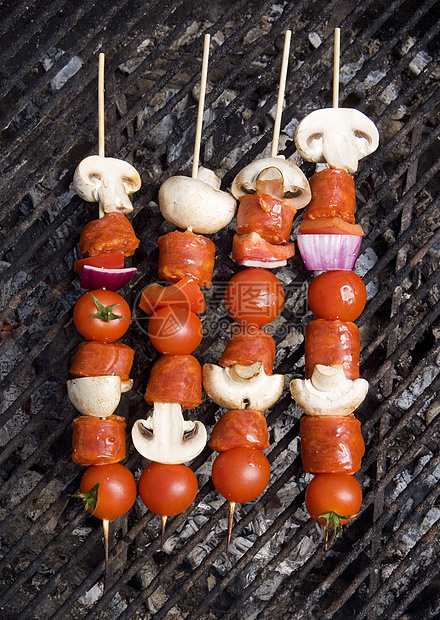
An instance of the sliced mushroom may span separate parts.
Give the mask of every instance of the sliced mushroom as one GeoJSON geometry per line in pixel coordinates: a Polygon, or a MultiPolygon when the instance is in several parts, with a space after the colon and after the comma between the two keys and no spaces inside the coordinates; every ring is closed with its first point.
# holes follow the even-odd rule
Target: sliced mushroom
{"type": "Polygon", "coordinates": [[[161,186],[159,190],[159,204],[162,215],[168,221],[183,229],[190,228],[194,233],[211,234],[216,232],[228,225],[234,217],[236,209],[236,201],[232,195],[219,189],[221,180],[211,171],[200,167],[197,179],[184,176],[174,176],[167,179],[161,186]]]}
{"type": "Polygon", "coordinates": [[[315,111],[306,116],[298,125],[295,136],[295,143],[298,151],[305,160],[317,163],[327,163],[330,167],[343,169],[350,173],[356,172],[358,167],[358,161],[376,150],[379,143],[379,134],[376,126],[369,118],[358,110],[349,108],[324,108],[315,111]]]}
{"type": "Polygon", "coordinates": [[[274,404],[281,396],[284,386],[284,375],[267,375],[264,370],[262,362],[257,362],[249,366],[234,365],[226,368],[211,364],[204,364],[203,369],[203,384],[206,392],[213,402],[228,409],[241,409],[250,408],[262,411],[274,404]]]}
{"type": "Polygon", "coordinates": [[[296,165],[281,157],[269,157],[256,160],[241,170],[234,179],[231,188],[232,193],[238,200],[248,193],[266,193],[278,198],[296,210],[305,207],[311,199],[311,191],[306,177],[296,165]]]}
{"type": "Polygon", "coordinates": [[[317,364],[314,368],[311,378],[303,380],[294,378],[290,383],[291,396],[307,415],[316,416],[349,415],[362,403],[367,394],[369,385],[365,379],[348,380],[345,376],[342,366],[338,364],[328,366],[317,364]]]}
{"type": "Polygon", "coordinates": [[[141,419],[136,421],[132,429],[132,440],[137,451],[144,457],[152,461],[165,464],[179,464],[187,462],[193,459],[203,451],[207,441],[207,433],[203,424],[198,421],[193,422],[184,420],[181,407],[178,403],[163,403],[155,402],[152,416],[145,420],[141,419]]]}
{"type": "Polygon", "coordinates": [[[121,398],[121,392],[126,390],[124,384],[129,382],[122,383],[120,377],[116,375],[109,376],[81,377],[67,381],[67,389],[70,400],[75,408],[84,415],[103,418],[110,416],[117,408],[121,398]]]}
{"type": "Polygon", "coordinates": [[[104,213],[130,213],[134,209],[128,196],[141,188],[141,179],[135,168],[123,160],[95,155],[83,159],[75,170],[73,185],[76,192],[82,199],[91,202],[98,202],[104,213]]]}

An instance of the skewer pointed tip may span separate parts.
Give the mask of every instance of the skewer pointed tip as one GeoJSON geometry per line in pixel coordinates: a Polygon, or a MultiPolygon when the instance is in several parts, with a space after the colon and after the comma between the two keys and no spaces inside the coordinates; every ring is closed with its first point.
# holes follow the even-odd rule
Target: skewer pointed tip
{"type": "Polygon", "coordinates": [[[229,502],[229,508],[228,525],[227,546],[227,551],[229,551],[229,548],[232,534],[234,515],[235,514],[236,502],[230,501],[229,502]]]}
{"type": "Polygon", "coordinates": [[[161,531],[161,550],[163,550],[163,548],[165,540],[165,532],[166,528],[167,520],[168,517],[166,515],[162,515],[161,518],[162,522],[161,531]]]}

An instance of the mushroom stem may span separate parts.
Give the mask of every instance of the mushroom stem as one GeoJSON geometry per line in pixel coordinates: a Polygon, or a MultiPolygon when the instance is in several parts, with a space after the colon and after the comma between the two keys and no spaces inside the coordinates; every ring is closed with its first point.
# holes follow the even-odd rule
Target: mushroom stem
{"type": "Polygon", "coordinates": [[[229,501],[228,527],[227,544],[227,551],[229,551],[229,548],[232,534],[234,515],[235,514],[236,502],[232,501],[229,501]]]}
{"type": "Polygon", "coordinates": [[[162,515],[161,518],[161,550],[163,550],[163,548],[165,540],[165,531],[168,517],[166,516],[168,515],[162,515]]]}
{"type": "Polygon", "coordinates": [[[104,583],[104,592],[106,592],[109,586],[109,520],[105,519],[102,520],[104,543],[105,560],[104,583]]]}

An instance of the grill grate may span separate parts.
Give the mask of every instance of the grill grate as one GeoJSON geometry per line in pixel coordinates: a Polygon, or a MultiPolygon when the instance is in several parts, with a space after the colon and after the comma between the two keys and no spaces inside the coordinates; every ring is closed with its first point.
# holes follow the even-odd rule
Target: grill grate
{"type": "MultiPolygon", "coordinates": [[[[436,398],[439,388],[439,182],[438,67],[440,7],[438,0],[274,2],[253,0],[211,3],[192,0],[53,2],[1,2],[0,93],[0,191],[0,267],[2,327],[0,362],[1,409],[0,606],[2,619],[232,619],[283,618],[430,619],[439,615],[439,409],[436,398]],[[209,475],[212,456],[208,447],[191,465],[200,479],[196,503],[184,514],[169,519],[164,550],[160,551],[159,520],[139,504],[111,527],[111,586],[102,594],[103,558],[100,522],[85,516],[74,495],[82,472],[70,461],[71,425],[75,412],[67,399],[65,384],[69,363],[80,340],[72,326],[72,308],[81,291],[72,270],[82,226],[97,215],[69,189],[77,162],[97,150],[97,51],[106,53],[106,153],[133,162],[144,182],[134,201],[133,225],[142,243],[132,261],[140,270],[123,292],[137,317],[123,341],[135,347],[134,387],[119,406],[129,426],[148,411],[143,394],[155,354],[146,338],[142,341],[142,319],[136,311],[138,293],[157,278],[157,237],[167,229],[156,203],[159,184],[176,173],[190,174],[204,33],[210,32],[212,44],[201,161],[221,176],[226,189],[242,166],[270,150],[283,32],[293,30],[280,151],[298,162],[309,177],[313,166],[296,159],[293,135],[297,122],[315,108],[328,107],[331,96],[333,28],[342,27],[340,106],[359,108],[375,121],[382,135],[379,150],[362,162],[356,177],[358,219],[366,233],[357,267],[369,289],[369,301],[358,322],[361,333],[361,375],[370,381],[369,395],[358,411],[367,449],[358,477],[365,491],[362,511],[328,553],[324,553],[319,533],[304,511],[304,491],[309,477],[302,470],[298,447],[300,412],[287,391],[267,415],[271,436],[271,485],[257,501],[238,507],[230,553],[225,552],[227,507],[214,491],[209,475]],[[321,43],[314,48],[309,33],[316,33],[321,43]]],[[[302,329],[310,317],[303,305],[305,285],[311,278],[298,255],[279,274],[292,296],[273,335],[277,343],[276,371],[291,377],[303,375],[302,329]]],[[[196,355],[201,362],[215,362],[226,341],[227,316],[215,297],[215,285],[207,294],[206,335],[196,355]]],[[[218,285],[229,280],[236,267],[229,256],[234,224],[212,236],[218,249],[214,277],[218,285]]],[[[212,428],[220,410],[206,399],[198,409],[196,417],[212,428]]],[[[127,465],[138,474],[145,464],[130,446],[127,465]]]]}

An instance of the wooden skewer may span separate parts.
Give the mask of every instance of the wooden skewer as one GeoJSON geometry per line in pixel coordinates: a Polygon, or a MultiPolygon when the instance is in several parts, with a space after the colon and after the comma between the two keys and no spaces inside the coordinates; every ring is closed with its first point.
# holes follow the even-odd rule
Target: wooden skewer
{"type": "MultiPolygon", "coordinates": [[[[105,155],[105,129],[104,106],[104,94],[105,90],[104,83],[104,67],[105,57],[104,53],[99,53],[98,78],[98,152],[99,156],[104,157],[105,155]]],[[[101,204],[99,206],[99,218],[103,218],[105,214],[101,204]]]]}
{"type": "Polygon", "coordinates": [[[227,546],[227,551],[229,550],[232,534],[234,517],[236,505],[236,502],[230,501],[229,500],[228,522],[227,546]]]}
{"type": "Polygon", "coordinates": [[[168,517],[166,515],[162,515],[161,518],[161,550],[163,550],[163,548],[165,540],[165,533],[167,521],[168,517]]]}
{"type": "Polygon", "coordinates": [[[291,30],[286,30],[285,37],[283,55],[280,78],[277,106],[273,135],[271,154],[272,157],[276,157],[278,152],[278,146],[280,133],[281,121],[284,99],[285,87],[287,75],[290,48],[291,34],[291,30]]]}
{"type": "Polygon", "coordinates": [[[334,32],[334,51],[333,74],[333,108],[338,108],[339,96],[339,82],[340,60],[340,28],[336,28],[334,32]]]}
{"type": "Polygon", "coordinates": [[[105,559],[104,585],[104,591],[108,590],[109,566],[109,520],[104,519],[102,520],[103,532],[104,541],[105,559]]]}
{"type": "Polygon", "coordinates": [[[194,155],[192,173],[192,178],[197,179],[200,153],[200,147],[202,130],[206,88],[210,40],[210,35],[206,34],[204,38],[204,47],[202,65],[201,80],[199,102],[196,132],[194,151],[194,155]]]}

